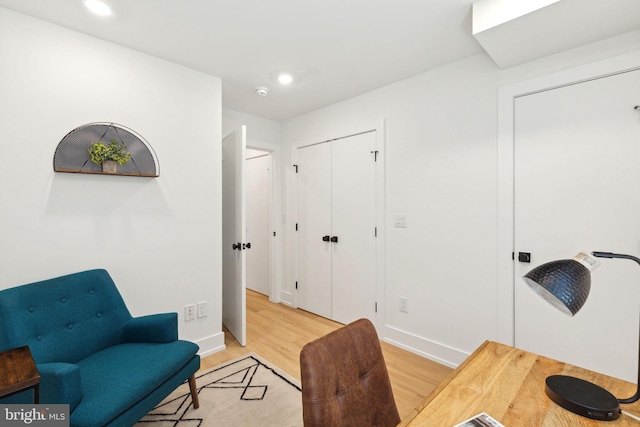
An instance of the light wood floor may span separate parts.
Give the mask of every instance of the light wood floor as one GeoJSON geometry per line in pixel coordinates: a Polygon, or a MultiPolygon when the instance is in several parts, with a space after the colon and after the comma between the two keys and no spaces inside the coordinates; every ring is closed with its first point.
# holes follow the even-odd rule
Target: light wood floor
{"type": "MultiPolygon", "coordinates": [[[[300,381],[299,354],[304,344],[343,326],[338,323],[316,315],[281,304],[270,303],[267,297],[258,293],[247,290],[247,346],[243,347],[225,330],[225,350],[203,358],[201,362],[201,370],[205,370],[250,352],[255,352],[284,370],[300,381]]],[[[416,405],[451,372],[449,368],[383,342],[381,343],[396,402],[401,418],[409,414],[416,405]]]]}

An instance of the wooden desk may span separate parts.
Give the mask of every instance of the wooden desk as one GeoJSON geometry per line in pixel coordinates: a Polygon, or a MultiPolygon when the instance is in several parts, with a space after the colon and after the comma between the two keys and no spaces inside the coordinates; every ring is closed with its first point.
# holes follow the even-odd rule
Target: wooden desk
{"type": "Polygon", "coordinates": [[[24,346],[11,350],[0,352],[0,397],[8,396],[25,390],[34,389],[34,403],[39,404],[39,387],[40,377],[28,346],[24,346]]]}
{"type": "MultiPolygon", "coordinates": [[[[578,416],[552,402],[545,393],[545,378],[554,374],[570,375],[593,382],[603,387],[619,398],[625,398],[634,394],[636,386],[630,383],[491,341],[486,341],[421,402],[410,415],[401,422],[400,426],[416,426],[451,427],[483,411],[508,427],[545,427],[640,426],[639,422],[623,414],[616,421],[598,421],[578,416]]],[[[640,401],[631,404],[621,405],[621,410],[640,416],[640,401]]]]}

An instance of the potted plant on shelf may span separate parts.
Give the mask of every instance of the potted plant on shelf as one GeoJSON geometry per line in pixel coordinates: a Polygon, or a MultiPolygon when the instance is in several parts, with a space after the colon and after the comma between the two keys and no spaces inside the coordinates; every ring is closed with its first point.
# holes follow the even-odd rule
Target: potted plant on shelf
{"type": "Polygon", "coordinates": [[[103,173],[116,174],[117,172],[117,165],[125,165],[130,160],[131,156],[124,142],[118,143],[116,138],[113,138],[109,144],[105,145],[101,142],[92,143],[88,151],[89,151],[92,162],[100,166],[101,164],[103,173]]]}

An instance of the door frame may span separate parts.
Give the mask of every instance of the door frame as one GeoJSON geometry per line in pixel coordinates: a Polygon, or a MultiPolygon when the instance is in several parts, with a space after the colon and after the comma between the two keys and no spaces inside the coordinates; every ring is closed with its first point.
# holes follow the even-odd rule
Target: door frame
{"type": "Polygon", "coordinates": [[[271,156],[271,179],[269,183],[269,226],[271,235],[269,253],[269,301],[275,303],[283,302],[281,294],[282,290],[281,282],[282,272],[280,267],[281,263],[282,251],[280,221],[277,219],[281,217],[281,186],[280,182],[281,154],[281,147],[275,144],[263,141],[251,139],[247,139],[247,148],[268,152],[271,156]]]}
{"type": "MultiPolygon", "coordinates": [[[[296,220],[290,226],[294,227],[298,220],[297,199],[298,184],[295,169],[297,162],[297,150],[303,147],[345,138],[366,132],[376,132],[377,168],[376,166],[375,189],[375,214],[377,230],[376,251],[376,294],[377,310],[374,323],[377,330],[381,330],[385,323],[386,314],[386,180],[385,119],[379,119],[372,122],[349,125],[339,130],[293,142],[291,148],[291,155],[292,163],[291,168],[294,177],[291,189],[292,207],[292,217],[296,220]]],[[[296,230],[292,228],[290,243],[293,250],[293,279],[297,281],[298,273],[297,269],[298,261],[297,257],[298,249],[297,245],[296,230]]],[[[292,285],[292,306],[298,308],[295,284],[292,285]]]]}
{"type": "Polygon", "coordinates": [[[515,299],[514,288],[515,262],[512,258],[515,249],[514,175],[515,113],[515,99],[522,96],[605,77],[640,68],[640,52],[631,53],[520,82],[503,86],[498,89],[498,130],[497,163],[498,168],[497,215],[498,223],[497,232],[497,304],[498,310],[497,317],[498,341],[513,346],[515,341],[515,299]]]}

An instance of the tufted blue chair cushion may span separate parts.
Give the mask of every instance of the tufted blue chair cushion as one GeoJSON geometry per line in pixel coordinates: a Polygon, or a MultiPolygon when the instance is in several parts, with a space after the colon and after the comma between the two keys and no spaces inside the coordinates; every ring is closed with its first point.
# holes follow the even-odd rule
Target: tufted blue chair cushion
{"type": "MultiPolygon", "coordinates": [[[[66,403],[70,405],[70,427],[131,426],[188,378],[193,378],[201,363],[196,343],[178,340],[177,313],[164,313],[132,318],[112,279],[105,270],[98,269],[73,274],[0,291],[0,352],[28,344],[40,374],[40,391],[41,403],[66,403]]],[[[15,403],[31,403],[32,394],[20,393],[5,399],[0,399],[0,404],[15,403]]],[[[193,393],[193,404],[197,409],[197,393],[193,393]]]]}
{"type": "Polygon", "coordinates": [[[28,345],[36,363],[55,362],[74,363],[105,348],[120,343],[123,323],[132,318],[122,298],[109,274],[104,270],[91,270],[8,289],[0,291],[0,325],[6,330],[0,331],[0,351],[28,345]]]}

